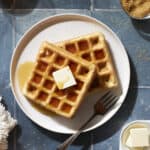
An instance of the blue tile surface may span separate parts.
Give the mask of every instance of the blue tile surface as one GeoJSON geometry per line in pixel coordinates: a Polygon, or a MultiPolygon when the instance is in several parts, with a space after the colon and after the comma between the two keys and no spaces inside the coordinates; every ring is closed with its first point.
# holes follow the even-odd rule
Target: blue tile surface
{"type": "Polygon", "coordinates": [[[1,36],[0,45],[0,67],[1,65],[0,72],[0,94],[2,94],[4,96],[5,102],[4,102],[10,111],[13,113],[13,101],[14,99],[10,89],[9,74],[9,68],[11,56],[12,54],[13,44],[12,40],[13,38],[12,33],[13,35],[12,28],[12,20],[11,15],[7,14],[6,14],[2,11],[0,11],[0,38],[1,36]]]}
{"type": "Polygon", "coordinates": [[[17,114],[16,117],[17,117],[19,126],[16,129],[16,133],[14,134],[18,135],[16,137],[16,141],[15,145],[16,149],[21,150],[35,150],[33,149],[42,150],[51,149],[55,149],[55,147],[59,143],[51,138],[51,133],[48,133],[48,131],[42,130],[41,129],[41,128],[36,125],[26,117],[22,111],[17,107],[16,114],[17,114]]]}
{"type": "Polygon", "coordinates": [[[119,0],[100,0],[60,0],[62,1],[58,0],[31,0],[33,1],[27,0],[14,0],[16,1],[14,4],[12,0],[0,0],[0,7],[5,8],[9,8],[13,7],[21,9],[44,8],[49,8],[56,9],[54,8],[71,9],[90,9],[91,5],[92,6],[97,9],[109,9],[109,8],[113,9],[118,8],[116,9],[121,8],[119,0]]]}
{"type": "Polygon", "coordinates": [[[99,9],[115,9],[118,8],[116,9],[121,8],[120,1],[121,0],[94,0],[94,8],[99,9]]]}
{"type": "MultiPolygon", "coordinates": [[[[59,144],[65,140],[68,136],[69,135],[62,135],[55,133],[53,133],[44,129],[43,129],[35,124],[26,117],[20,108],[19,109],[17,105],[16,116],[19,125],[16,129],[14,134],[16,135],[15,138],[16,143],[13,143],[15,148],[13,149],[16,150],[55,150],[58,144],[59,144]]],[[[90,150],[91,144],[91,136],[90,134],[86,134],[79,137],[75,143],[75,145],[71,146],[71,150],[81,150],[85,149],[86,150],[90,150]]],[[[12,138],[14,138],[13,136],[12,138]]],[[[12,150],[11,148],[10,150],[12,150]]]]}
{"type": "Polygon", "coordinates": [[[90,0],[31,0],[33,1],[29,0],[15,0],[15,2],[14,4],[12,0],[0,0],[0,7],[5,8],[11,8],[13,7],[19,9],[41,8],[45,9],[43,8],[49,8],[53,9],[57,8],[68,9],[89,9],[90,7],[90,0]]]}
{"type": "MultiPolygon", "coordinates": [[[[53,133],[41,128],[28,119],[16,103],[9,84],[9,68],[10,60],[14,47],[25,31],[31,27],[35,23],[44,18],[55,14],[66,13],[80,13],[90,15],[100,20],[110,27],[119,37],[123,43],[129,55],[131,63],[131,83],[127,98],[120,110],[113,118],[104,125],[91,132],[81,135],[77,140],[70,148],[70,150],[107,150],[118,150],[119,136],[122,126],[126,123],[138,119],[149,119],[150,103],[149,99],[150,95],[149,91],[150,89],[150,66],[150,53],[149,49],[150,45],[149,41],[144,39],[138,32],[132,22],[120,8],[119,0],[113,0],[115,1],[108,0],[104,1],[100,0],[79,0],[75,1],[71,0],[45,0],[41,1],[39,0],[27,1],[20,0],[15,7],[22,8],[47,8],[45,9],[23,9],[12,11],[5,9],[0,9],[0,37],[4,37],[0,41],[0,92],[4,97],[3,102],[11,113],[18,121],[18,125],[14,131],[11,134],[9,138],[9,150],[55,150],[58,144],[65,140],[69,136],[60,134],[53,133]],[[92,5],[96,9],[90,11],[92,5]]],[[[2,4],[2,0],[0,2],[0,7],[8,8],[11,6],[2,4]]]]}
{"type": "Polygon", "coordinates": [[[56,8],[71,9],[89,9],[90,7],[90,0],[74,0],[76,1],[72,0],[60,0],[62,1],[58,0],[42,0],[44,1],[40,1],[38,4],[38,7],[41,8],[56,8]]]}

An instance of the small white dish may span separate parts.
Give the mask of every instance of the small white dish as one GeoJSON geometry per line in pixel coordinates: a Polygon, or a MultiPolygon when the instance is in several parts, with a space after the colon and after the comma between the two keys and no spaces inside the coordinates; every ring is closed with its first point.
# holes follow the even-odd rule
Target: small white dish
{"type": "Polygon", "coordinates": [[[39,22],[33,26],[23,35],[21,39],[18,43],[14,51],[12,58],[10,69],[10,75],[11,87],[16,100],[20,107],[27,116],[33,121],[40,126],[51,131],[61,133],[70,134],[75,132],[79,128],[81,124],[86,121],[93,111],[93,106],[95,102],[102,94],[101,92],[94,93],[85,98],[86,99],[78,111],[76,115],[73,119],[66,119],[62,117],[55,115],[49,116],[44,114],[36,110],[23,95],[18,86],[18,79],[16,73],[19,65],[27,61],[34,61],[39,48],[41,42],[45,40],[47,41],[56,42],[63,40],[98,31],[104,34],[109,44],[110,48],[119,77],[122,89],[122,93],[118,101],[115,105],[104,117],[98,116],[94,119],[84,131],[89,131],[98,127],[102,125],[106,122],[118,111],[125,99],[129,87],[130,79],[130,69],[129,60],[125,49],[123,45],[115,33],[111,29],[101,22],[92,17],[76,14],[61,14],[63,15],[58,15],[47,18],[39,22]]]}
{"type": "MultiPolygon", "coordinates": [[[[120,150],[131,150],[125,146],[125,143],[129,135],[129,131],[132,127],[133,128],[145,127],[149,129],[149,133],[150,131],[150,120],[135,120],[137,121],[133,121],[123,126],[120,136],[119,149],[120,150]]],[[[150,149],[150,148],[145,149],[147,150],[150,149]]]]}

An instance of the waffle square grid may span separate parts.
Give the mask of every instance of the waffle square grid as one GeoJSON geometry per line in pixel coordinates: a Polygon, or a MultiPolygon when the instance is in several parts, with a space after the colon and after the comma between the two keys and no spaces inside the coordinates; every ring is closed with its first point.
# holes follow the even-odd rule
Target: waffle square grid
{"type": "Polygon", "coordinates": [[[82,59],[74,57],[73,55],[66,51],[52,44],[47,42],[43,42],[40,48],[40,50],[36,60],[36,65],[23,90],[23,94],[30,100],[33,102],[38,104],[45,108],[65,117],[70,118],[74,115],[79,106],[83,100],[84,96],[86,93],[90,85],[94,78],[94,75],[96,71],[95,65],[92,64],[87,62],[82,59]],[[52,74],[53,72],[62,68],[66,66],[69,66],[74,76],[77,83],[76,85],[62,90],[59,90],[53,78],[52,74]]]}
{"type": "Polygon", "coordinates": [[[91,92],[95,90],[100,90],[100,89],[104,90],[117,87],[119,83],[118,82],[117,74],[115,69],[109,49],[109,48],[103,34],[98,32],[94,33],[90,33],[92,34],[85,35],[72,39],[56,43],[56,45],[62,48],[76,56],[77,56],[83,59],[88,62],[95,64],[97,73],[97,76],[91,86],[90,90],[91,92]]]}

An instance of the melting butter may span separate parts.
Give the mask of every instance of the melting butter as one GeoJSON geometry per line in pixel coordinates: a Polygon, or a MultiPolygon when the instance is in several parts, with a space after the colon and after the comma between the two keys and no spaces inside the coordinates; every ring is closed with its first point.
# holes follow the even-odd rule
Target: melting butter
{"type": "Polygon", "coordinates": [[[65,76],[62,80],[58,81],[57,85],[59,89],[63,89],[66,82],[67,83],[68,82],[70,78],[68,77],[70,76],[65,76]]]}
{"type": "MultiPolygon", "coordinates": [[[[31,75],[30,74],[32,71],[35,65],[35,63],[33,62],[27,61],[29,62],[25,62],[21,64],[18,66],[17,75],[19,86],[19,87],[22,92],[23,86],[24,88],[25,82],[29,79],[27,78],[31,75]]],[[[38,105],[31,102],[31,105],[38,111],[46,115],[52,116],[53,114],[54,116],[54,113],[49,111],[50,110],[47,110],[44,108],[38,105]]]]}

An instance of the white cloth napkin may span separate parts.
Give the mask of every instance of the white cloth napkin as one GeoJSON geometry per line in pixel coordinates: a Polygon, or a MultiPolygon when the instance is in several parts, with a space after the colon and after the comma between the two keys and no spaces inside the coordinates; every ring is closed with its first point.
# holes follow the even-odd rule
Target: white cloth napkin
{"type": "Polygon", "coordinates": [[[8,148],[8,143],[7,139],[10,131],[14,128],[17,123],[17,121],[11,117],[10,113],[9,112],[5,110],[5,108],[1,103],[2,98],[0,95],[0,150],[7,150],[8,148]]]}

